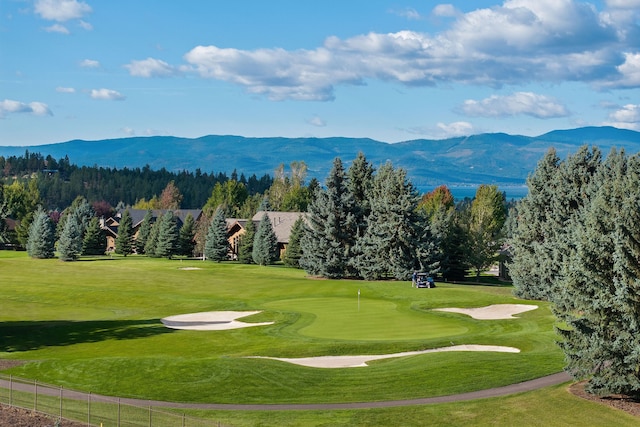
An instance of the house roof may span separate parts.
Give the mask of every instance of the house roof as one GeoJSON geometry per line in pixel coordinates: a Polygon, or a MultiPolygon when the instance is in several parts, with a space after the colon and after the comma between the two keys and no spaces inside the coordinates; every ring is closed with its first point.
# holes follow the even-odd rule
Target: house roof
{"type": "MultiPolygon", "coordinates": [[[[178,226],[181,227],[183,225],[186,218],[189,214],[197,221],[201,218],[203,210],[198,209],[181,209],[177,210],[171,210],[178,220],[178,226]]],[[[115,236],[117,236],[117,230],[124,210],[121,210],[114,215],[116,216],[106,219],[102,225],[103,229],[108,230],[115,236]]],[[[146,216],[147,210],[143,209],[127,209],[132,219],[133,227],[135,229],[140,226],[146,216]]],[[[152,216],[154,221],[161,217],[170,210],[158,209],[152,211],[152,216]]]]}
{"type": "Polygon", "coordinates": [[[302,212],[290,212],[268,211],[259,211],[253,216],[252,220],[256,225],[261,221],[264,214],[266,213],[270,221],[277,239],[278,243],[288,243],[294,223],[302,216],[304,217],[306,214],[302,212]]]}

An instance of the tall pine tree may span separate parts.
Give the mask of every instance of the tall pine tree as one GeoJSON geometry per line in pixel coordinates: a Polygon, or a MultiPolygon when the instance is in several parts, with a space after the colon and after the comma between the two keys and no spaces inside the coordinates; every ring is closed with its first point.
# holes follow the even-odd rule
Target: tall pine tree
{"type": "Polygon", "coordinates": [[[40,207],[35,213],[34,218],[29,227],[28,238],[26,246],[27,251],[30,257],[42,259],[50,258],[54,258],[55,242],[55,230],[49,217],[45,211],[40,207]]]}
{"type": "Polygon", "coordinates": [[[302,255],[302,251],[300,242],[305,229],[304,219],[301,215],[295,222],[292,227],[291,232],[287,246],[282,259],[284,264],[289,267],[300,268],[300,264],[299,262],[302,255]]]}
{"type": "Polygon", "coordinates": [[[205,257],[210,260],[219,262],[227,259],[229,250],[229,242],[227,236],[227,224],[223,209],[219,206],[216,210],[210,223],[206,237],[205,248],[205,257]]]}
{"type": "Polygon", "coordinates": [[[93,216],[87,227],[83,241],[82,252],[83,255],[104,255],[106,248],[107,241],[106,236],[102,229],[101,230],[99,219],[93,216]]]}
{"type": "Polygon", "coordinates": [[[128,210],[125,210],[122,214],[118,227],[118,234],[115,240],[115,252],[124,256],[130,255],[133,251],[133,225],[131,216],[128,210]]]}
{"type": "Polygon", "coordinates": [[[300,260],[301,267],[310,274],[331,278],[340,278],[354,274],[349,262],[352,256],[357,234],[357,225],[354,213],[355,203],[352,195],[348,188],[346,176],[341,159],[336,158],[325,184],[326,190],[318,190],[309,207],[308,218],[308,227],[301,241],[302,253],[300,260]]]}
{"type": "Polygon", "coordinates": [[[145,248],[148,240],[151,233],[151,229],[153,225],[153,214],[151,210],[147,210],[139,229],[137,236],[135,240],[135,249],[137,254],[141,255],[147,253],[145,248]]]}
{"type": "Polygon", "coordinates": [[[65,226],[60,236],[58,243],[58,256],[61,261],[74,261],[79,257],[82,251],[82,244],[83,240],[82,235],[82,227],[78,217],[74,214],[70,214],[65,224],[65,226]]]}
{"type": "Polygon", "coordinates": [[[178,254],[183,256],[192,257],[195,247],[195,228],[196,226],[195,221],[192,215],[188,214],[185,218],[185,220],[179,232],[179,249],[178,254]]]}
{"type": "Polygon", "coordinates": [[[277,239],[269,218],[266,212],[262,216],[255,235],[252,256],[255,263],[263,266],[273,264],[278,258],[278,252],[277,239]]]}
{"type": "Polygon", "coordinates": [[[158,229],[157,242],[155,250],[155,255],[159,257],[165,257],[169,259],[177,253],[179,241],[179,231],[176,218],[172,211],[168,210],[162,217],[158,224],[158,229]]]}
{"type": "Polygon", "coordinates": [[[255,226],[253,221],[250,219],[246,222],[245,229],[245,233],[241,236],[241,240],[239,245],[238,254],[238,262],[245,264],[249,264],[253,263],[253,255],[252,257],[255,234],[255,226]]]}

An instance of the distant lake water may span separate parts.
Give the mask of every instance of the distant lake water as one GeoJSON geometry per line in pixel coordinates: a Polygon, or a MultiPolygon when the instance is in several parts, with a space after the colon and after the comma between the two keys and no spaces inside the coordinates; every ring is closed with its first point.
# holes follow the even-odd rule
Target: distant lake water
{"type": "MultiPolygon", "coordinates": [[[[447,186],[451,192],[455,200],[458,201],[462,200],[467,197],[473,199],[477,190],[478,186],[447,186]]],[[[524,186],[499,186],[500,192],[505,192],[507,201],[514,200],[519,200],[526,196],[528,192],[528,187],[524,186]]],[[[436,187],[417,188],[421,194],[433,191],[436,187]]]]}

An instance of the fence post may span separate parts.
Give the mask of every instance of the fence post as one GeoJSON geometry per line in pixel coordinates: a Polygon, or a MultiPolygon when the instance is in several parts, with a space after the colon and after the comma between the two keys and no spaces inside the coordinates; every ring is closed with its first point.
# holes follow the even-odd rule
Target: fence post
{"type": "Polygon", "coordinates": [[[117,427],[120,427],[120,423],[121,407],[121,401],[119,397],[118,396],[117,414],[117,427]]]}
{"type": "Polygon", "coordinates": [[[38,389],[37,380],[34,380],[34,411],[37,411],[37,407],[38,389]]]}
{"type": "Polygon", "coordinates": [[[182,427],[185,427],[185,415],[183,412],[182,419],[182,427]]]}
{"type": "Polygon", "coordinates": [[[91,393],[90,391],[87,395],[87,426],[90,427],[91,425],[91,393]]]}
{"type": "Polygon", "coordinates": [[[149,427],[152,427],[152,409],[150,405],[149,408],[149,427]]]}
{"type": "Polygon", "coordinates": [[[13,401],[13,383],[12,376],[11,374],[9,379],[10,385],[10,393],[9,402],[12,407],[13,401]]]}
{"type": "Polygon", "coordinates": [[[60,408],[60,419],[62,419],[63,415],[63,388],[61,385],[60,389],[60,393],[59,396],[60,400],[59,404],[60,408]]]}

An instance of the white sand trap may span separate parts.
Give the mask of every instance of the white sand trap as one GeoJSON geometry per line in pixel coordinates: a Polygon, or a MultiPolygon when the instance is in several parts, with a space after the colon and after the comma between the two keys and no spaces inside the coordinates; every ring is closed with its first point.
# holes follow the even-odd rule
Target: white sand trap
{"type": "Polygon", "coordinates": [[[197,267],[180,267],[179,270],[183,270],[187,271],[194,270],[200,270],[203,268],[197,267]]]}
{"type": "Polygon", "coordinates": [[[271,359],[290,363],[302,366],[317,368],[343,368],[366,367],[368,362],[376,360],[426,354],[438,352],[459,352],[463,351],[472,352],[496,352],[519,353],[520,349],[512,347],[481,345],[457,345],[454,346],[417,351],[413,351],[382,355],[342,356],[324,356],[304,358],[282,358],[259,356],[249,356],[253,358],[271,359]]]}
{"type": "Polygon", "coordinates": [[[434,309],[434,311],[439,311],[459,313],[468,315],[475,319],[484,320],[515,319],[514,315],[533,310],[539,307],[535,305],[515,304],[497,304],[484,307],[474,308],[446,308],[434,309]]]}
{"type": "Polygon", "coordinates": [[[191,330],[227,330],[257,326],[271,325],[275,322],[247,323],[236,320],[237,319],[260,313],[262,311],[216,311],[214,312],[204,312],[171,316],[161,319],[161,321],[166,327],[174,329],[191,330]]]}

